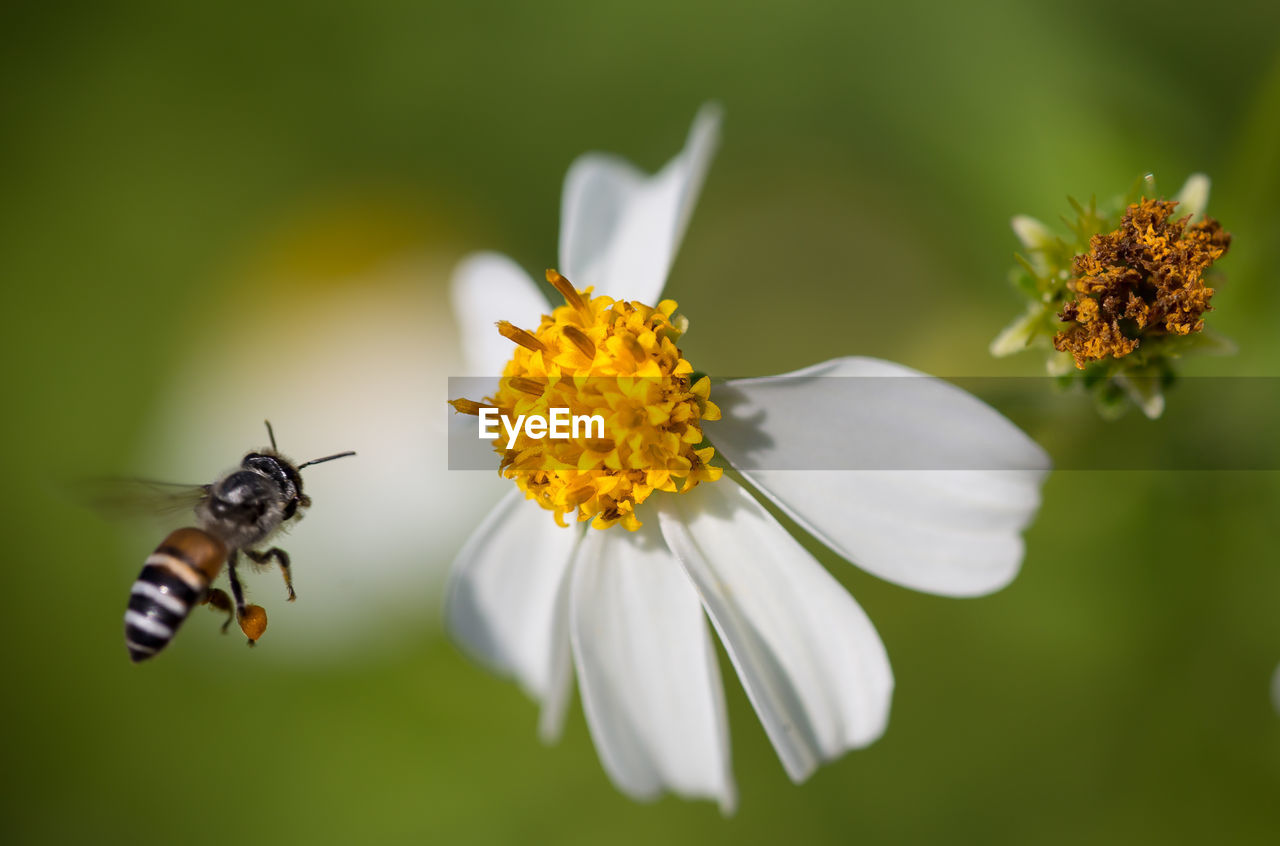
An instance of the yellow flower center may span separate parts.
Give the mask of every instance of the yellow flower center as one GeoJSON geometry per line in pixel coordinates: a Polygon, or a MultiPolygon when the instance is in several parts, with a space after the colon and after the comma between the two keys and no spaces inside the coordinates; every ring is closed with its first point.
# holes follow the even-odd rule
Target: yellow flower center
{"type": "MultiPolygon", "coordinates": [[[[655,491],[686,492],[701,482],[719,480],[723,469],[709,465],[715,450],[703,444],[702,422],[718,420],[721,412],[709,399],[710,382],[704,377],[692,382],[693,369],[676,345],[688,322],[675,313],[676,301],[663,299],[656,307],[591,294],[592,288],[580,291],[556,271],[547,270],[547,279],[566,299],[532,331],[499,321],[498,331],[517,345],[496,394],[485,403],[513,420],[519,417],[551,419],[553,409],[567,409],[572,416],[600,416],[604,422],[604,438],[589,427],[567,438],[533,437],[523,428],[509,447],[505,432],[494,443],[501,460],[499,472],[554,515],[562,527],[569,513],[601,530],[619,524],[631,531],[641,526],[634,509],[655,491]]],[[[476,414],[482,405],[466,400],[454,400],[455,410],[476,414]]]]}

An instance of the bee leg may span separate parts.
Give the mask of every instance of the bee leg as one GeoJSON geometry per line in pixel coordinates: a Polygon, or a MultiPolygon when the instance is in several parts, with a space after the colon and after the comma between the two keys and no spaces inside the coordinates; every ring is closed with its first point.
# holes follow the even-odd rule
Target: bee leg
{"type": "Polygon", "coordinates": [[[277,561],[283,576],[288,593],[288,601],[292,602],[297,598],[292,584],[290,556],[283,550],[276,546],[264,552],[258,552],[250,550],[245,550],[245,554],[256,563],[262,565],[268,564],[273,558],[277,561]]]}
{"type": "Polygon", "coordinates": [[[244,594],[236,569],[238,561],[238,550],[232,550],[227,562],[227,570],[235,606],[236,616],[242,630],[246,634],[248,645],[253,646],[264,631],[267,625],[265,610],[259,606],[245,603],[244,594]]]}
{"type": "Polygon", "coordinates": [[[235,610],[237,618],[242,618],[245,613],[245,606],[244,593],[236,571],[239,555],[239,550],[232,550],[227,561],[227,570],[231,589],[235,604],[235,610]]]}
{"type": "Polygon", "coordinates": [[[225,612],[227,617],[221,627],[222,633],[225,634],[235,616],[231,600],[225,591],[218,589],[211,589],[203,599],[201,604],[209,604],[213,610],[225,612]]]}

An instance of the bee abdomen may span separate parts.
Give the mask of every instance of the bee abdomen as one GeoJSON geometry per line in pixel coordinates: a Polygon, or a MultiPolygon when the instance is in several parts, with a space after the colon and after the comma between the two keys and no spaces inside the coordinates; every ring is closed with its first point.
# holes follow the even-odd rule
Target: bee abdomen
{"type": "Polygon", "coordinates": [[[203,600],[209,584],[218,572],[226,558],[226,547],[220,540],[199,529],[185,528],[171,533],[147,560],[141,573],[133,585],[125,618],[125,641],[132,660],[136,663],[151,657],[167,645],[194,606],[203,600]]]}

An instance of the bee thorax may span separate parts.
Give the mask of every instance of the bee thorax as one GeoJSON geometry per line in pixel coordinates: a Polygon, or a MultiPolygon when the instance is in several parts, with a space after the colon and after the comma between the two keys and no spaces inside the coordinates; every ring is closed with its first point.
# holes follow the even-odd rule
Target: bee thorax
{"type": "Polygon", "coordinates": [[[284,521],[290,498],[276,480],[254,470],[238,469],[217,480],[210,488],[208,496],[196,509],[197,522],[203,530],[219,538],[232,548],[246,548],[260,543],[276,531],[284,521]]]}

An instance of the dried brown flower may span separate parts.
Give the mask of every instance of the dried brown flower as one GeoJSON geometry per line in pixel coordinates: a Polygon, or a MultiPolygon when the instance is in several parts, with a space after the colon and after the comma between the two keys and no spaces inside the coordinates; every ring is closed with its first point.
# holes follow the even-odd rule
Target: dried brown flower
{"type": "Polygon", "coordinates": [[[1118,230],[1092,236],[1089,252],[1075,256],[1072,267],[1074,277],[1068,284],[1076,299],[1066,305],[1058,318],[1072,323],[1054,337],[1054,348],[1071,353],[1078,368],[1109,356],[1120,358],[1136,350],[1142,338],[1162,334],[1186,335],[1200,330],[1214,290],[1204,284],[1203,272],[1227,251],[1232,237],[1211,217],[1189,226],[1190,215],[1172,219],[1176,202],[1145,199],[1129,206],[1118,230]]]}

